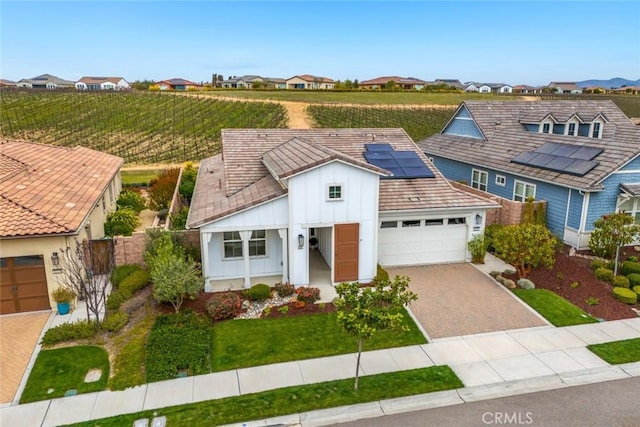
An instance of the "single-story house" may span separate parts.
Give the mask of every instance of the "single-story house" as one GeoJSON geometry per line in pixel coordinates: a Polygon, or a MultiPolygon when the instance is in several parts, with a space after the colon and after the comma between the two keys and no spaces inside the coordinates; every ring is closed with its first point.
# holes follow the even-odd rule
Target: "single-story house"
{"type": "Polygon", "coordinates": [[[16,87],[16,82],[10,80],[4,79],[0,79],[0,87],[16,87]]]}
{"type": "Polygon", "coordinates": [[[0,256],[0,314],[6,314],[51,309],[53,302],[50,298],[51,291],[60,285],[60,248],[73,247],[75,238],[92,240],[104,237],[104,224],[107,213],[116,209],[116,201],[121,190],[120,168],[123,162],[122,158],[82,147],[69,148],[14,140],[0,139],[0,148],[0,245],[2,249],[0,256]]]}
{"type": "Polygon", "coordinates": [[[467,92],[492,93],[512,93],[512,86],[502,83],[482,83],[472,82],[467,84],[464,90],[467,92]]]}
{"type": "Polygon", "coordinates": [[[206,279],[205,290],[224,289],[234,280],[247,287],[260,278],[277,276],[274,280],[300,285],[353,281],[370,282],[376,274],[376,263],[385,266],[467,261],[471,258],[466,245],[474,235],[483,232],[486,210],[500,206],[487,199],[453,188],[402,129],[222,129],[222,153],[201,161],[186,228],[200,230],[203,275],[206,279]]]}
{"type": "Polygon", "coordinates": [[[85,76],[75,83],[76,90],[116,90],[131,89],[129,84],[123,77],[93,77],[85,76]]]}
{"type": "Polygon", "coordinates": [[[412,77],[384,76],[368,80],[363,81],[359,83],[359,88],[370,89],[384,89],[390,81],[394,82],[398,89],[411,90],[422,90],[428,83],[426,81],[412,77]]]}
{"type": "Polygon", "coordinates": [[[172,78],[172,79],[160,81],[155,83],[156,86],[158,86],[159,90],[198,90],[202,89],[202,85],[180,78],[172,78]]]}
{"type": "Polygon", "coordinates": [[[286,89],[287,87],[286,79],[282,78],[270,77],[266,77],[264,78],[265,86],[269,88],[280,89],[286,89]]]}
{"type": "Polygon", "coordinates": [[[640,220],[640,127],[634,125],[612,101],[514,101],[510,102],[466,101],[462,103],[440,133],[417,143],[433,161],[436,167],[450,180],[466,182],[474,188],[515,201],[525,201],[529,198],[547,201],[547,227],[567,244],[582,249],[587,248],[594,221],[602,215],[616,211],[625,211],[640,220]]]}
{"type": "Polygon", "coordinates": [[[257,81],[262,82],[266,80],[260,76],[254,75],[246,75],[239,77],[233,77],[222,81],[221,86],[224,88],[233,88],[248,89],[252,88],[253,83],[257,81]]]}
{"type": "Polygon", "coordinates": [[[62,79],[56,76],[48,74],[44,74],[28,79],[21,79],[16,83],[16,87],[21,88],[44,89],[71,88],[75,88],[75,82],[62,79]]]}
{"type": "Polygon", "coordinates": [[[542,89],[541,87],[537,87],[526,85],[515,85],[512,89],[512,93],[517,94],[540,94],[542,93],[542,89]]]}
{"type": "Polygon", "coordinates": [[[548,86],[547,86],[552,92],[560,94],[581,94],[584,90],[578,86],[575,82],[550,82],[548,86]]]}
{"type": "Polygon", "coordinates": [[[621,94],[627,94],[636,95],[640,94],[640,86],[625,86],[618,88],[609,90],[610,93],[621,94]]]}
{"type": "Polygon", "coordinates": [[[326,77],[322,77],[310,75],[298,75],[290,78],[286,80],[286,89],[334,89],[335,85],[334,80],[326,77]]]}

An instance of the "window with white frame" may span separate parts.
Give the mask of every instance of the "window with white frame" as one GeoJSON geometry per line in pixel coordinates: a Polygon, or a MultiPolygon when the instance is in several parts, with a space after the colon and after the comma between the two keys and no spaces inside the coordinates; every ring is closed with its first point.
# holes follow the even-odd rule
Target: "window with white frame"
{"type": "Polygon", "coordinates": [[[487,191],[488,176],[488,172],[475,169],[473,169],[472,172],[471,187],[484,191],[487,191]]]}
{"type": "Polygon", "coordinates": [[[631,198],[621,203],[618,208],[618,212],[624,212],[634,218],[636,223],[640,223],[640,198],[636,197],[635,198],[631,198]]]}
{"type": "Polygon", "coordinates": [[[516,180],[514,186],[514,193],[513,200],[516,201],[525,202],[529,198],[535,199],[536,187],[535,185],[516,180]]]}
{"type": "Polygon", "coordinates": [[[496,175],[495,179],[495,183],[496,185],[504,187],[506,184],[506,177],[503,175],[496,175]]]}
{"type": "MultiPolygon", "coordinates": [[[[238,231],[223,232],[224,259],[228,259],[239,258],[243,257],[243,249],[242,240],[238,231]]],[[[248,243],[249,249],[249,257],[266,256],[266,230],[253,230],[248,243]]]]}
{"type": "Polygon", "coordinates": [[[327,199],[331,201],[343,200],[343,190],[342,185],[336,184],[332,184],[327,186],[327,199]]]}
{"type": "Polygon", "coordinates": [[[594,122],[592,125],[592,138],[600,138],[601,124],[598,122],[594,122]]]}
{"type": "Polygon", "coordinates": [[[576,123],[570,123],[569,122],[568,127],[567,135],[574,136],[576,135],[576,127],[577,129],[576,123]]]}
{"type": "Polygon", "coordinates": [[[542,133],[551,133],[551,127],[550,123],[544,123],[542,127],[542,133]]]}
{"type": "Polygon", "coordinates": [[[262,256],[266,255],[266,230],[253,230],[249,242],[249,257],[262,256]]]}

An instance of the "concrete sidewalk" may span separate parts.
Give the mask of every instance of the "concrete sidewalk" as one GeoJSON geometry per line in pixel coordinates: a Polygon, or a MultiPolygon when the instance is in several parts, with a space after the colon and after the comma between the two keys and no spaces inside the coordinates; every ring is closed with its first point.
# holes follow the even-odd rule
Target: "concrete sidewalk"
{"type": "MultiPolygon", "coordinates": [[[[361,361],[361,376],[447,364],[452,368],[466,386],[462,389],[382,401],[348,407],[328,409],[255,422],[250,425],[287,424],[322,425],[387,414],[479,400],[640,375],[640,363],[611,366],[586,349],[586,345],[640,337],[640,318],[559,328],[548,326],[438,339],[427,344],[365,352],[361,361]]],[[[152,383],[118,392],[105,391],[15,406],[0,408],[0,426],[54,426],[208,400],[284,387],[350,378],[354,375],[356,354],[343,355],[268,365],[152,383]]]]}

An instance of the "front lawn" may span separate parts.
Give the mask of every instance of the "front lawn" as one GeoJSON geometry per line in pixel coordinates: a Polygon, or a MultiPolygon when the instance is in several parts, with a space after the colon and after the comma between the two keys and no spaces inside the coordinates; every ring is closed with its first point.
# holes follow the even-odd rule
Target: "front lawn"
{"type": "MultiPolygon", "coordinates": [[[[246,367],[357,352],[357,344],[354,338],[347,335],[337,323],[336,313],[329,313],[292,317],[224,321],[215,324],[212,331],[212,371],[221,371],[246,367]]],[[[404,310],[404,324],[409,330],[405,332],[383,331],[370,340],[365,342],[364,351],[426,343],[425,338],[409,315],[404,310]]]]}
{"type": "Polygon", "coordinates": [[[555,293],[545,289],[513,289],[513,292],[521,299],[555,326],[559,327],[566,326],[598,322],[599,321],[555,293]]]}
{"type": "Polygon", "coordinates": [[[587,346],[588,349],[607,362],[611,364],[618,364],[636,362],[640,362],[640,338],[631,339],[587,346]]]}
{"type": "Polygon", "coordinates": [[[109,374],[109,361],[107,353],[103,348],[94,346],[74,346],[40,351],[21,398],[20,404],[36,401],[61,397],[70,390],[77,390],[78,394],[105,390],[109,374]],[[98,381],[85,383],[85,377],[91,369],[100,369],[102,373],[98,381]]]}
{"type": "Polygon", "coordinates": [[[353,387],[354,379],[349,379],[291,387],[209,401],[166,408],[119,416],[77,424],[77,426],[88,426],[115,427],[131,425],[136,419],[167,416],[167,425],[209,426],[243,422],[326,408],[341,406],[446,390],[460,388],[464,385],[448,366],[435,366],[433,367],[361,377],[359,390],[355,391],[353,387]]]}

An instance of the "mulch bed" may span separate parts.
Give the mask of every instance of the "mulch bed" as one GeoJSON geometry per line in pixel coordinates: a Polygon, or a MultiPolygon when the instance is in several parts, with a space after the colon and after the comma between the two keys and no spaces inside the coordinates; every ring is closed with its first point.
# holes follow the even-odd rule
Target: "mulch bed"
{"type": "MultiPolygon", "coordinates": [[[[591,259],[575,256],[569,256],[569,247],[565,246],[562,251],[556,254],[556,262],[553,268],[537,267],[528,274],[527,278],[534,282],[536,288],[549,290],[554,292],[569,301],[594,317],[609,320],[613,320],[639,317],[631,308],[640,309],[640,304],[629,305],[616,300],[612,295],[612,285],[597,279],[591,269],[591,259]],[[585,302],[590,298],[597,298],[600,302],[596,305],[589,305],[585,302]],[[575,282],[579,283],[577,287],[570,286],[575,282]]],[[[632,248],[625,248],[624,254],[632,255],[640,254],[632,248]]],[[[513,275],[510,279],[517,280],[517,275],[513,275]]],[[[586,251],[581,251],[582,254],[591,255],[586,251]]],[[[620,260],[625,259],[626,256],[621,255],[620,260]]]]}
{"type": "Polygon", "coordinates": [[[278,307],[272,307],[268,316],[264,316],[264,311],[262,317],[270,318],[291,317],[304,315],[335,312],[336,309],[333,303],[316,304],[315,303],[300,305],[295,301],[287,304],[288,310],[286,314],[283,314],[278,311],[278,307]]]}

